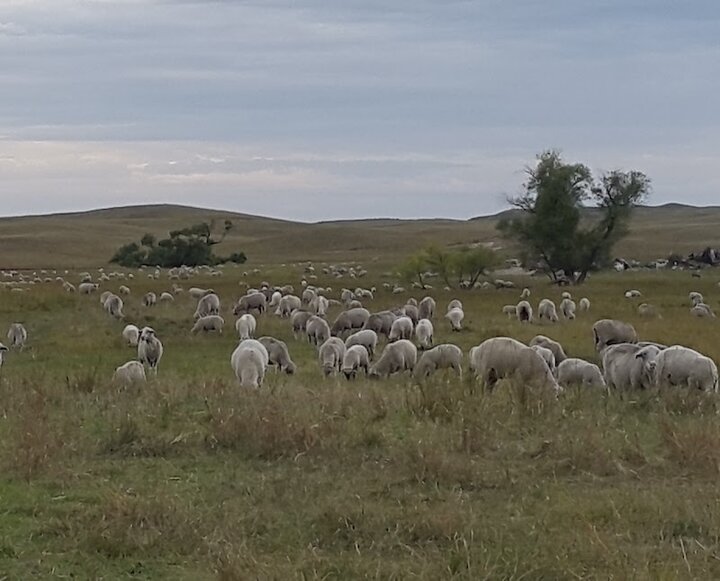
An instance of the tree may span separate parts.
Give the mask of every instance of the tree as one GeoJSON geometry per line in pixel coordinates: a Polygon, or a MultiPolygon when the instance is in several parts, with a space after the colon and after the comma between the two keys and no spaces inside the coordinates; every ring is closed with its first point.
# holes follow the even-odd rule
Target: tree
{"type": "Polygon", "coordinates": [[[418,282],[422,289],[426,288],[425,279],[430,273],[441,278],[447,286],[454,287],[453,280],[462,288],[472,288],[481,276],[486,275],[489,269],[496,265],[498,261],[496,253],[490,248],[480,246],[474,247],[466,247],[451,251],[442,249],[436,246],[431,246],[412,256],[399,268],[400,277],[407,282],[418,282]]]}
{"type": "Polygon", "coordinates": [[[524,185],[525,193],[509,202],[521,212],[519,216],[501,221],[497,226],[505,236],[516,241],[524,252],[526,261],[536,261],[554,281],[565,279],[582,284],[590,271],[607,263],[614,244],[626,234],[632,209],[644,200],[650,191],[650,179],[638,171],[625,172],[617,170],[602,175],[598,181],[584,164],[565,164],[557,151],[546,151],[539,155],[536,166],[526,168],[528,179],[524,185]]]}
{"type": "Polygon", "coordinates": [[[487,276],[489,270],[496,266],[498,262],[497,254],[490,248],[482,246],[468,248],[464,248],[456,252],[452,257],[453,267],[453,271],[457,278],[459,286],[467,288],[472,288],[481,276],[487,276]]]}
{"type": "Polygon", "coordinates": [[[416,282],[420,285],[420,288],[425,289],[424,275],[427,269],[427,257],[424,252],[412,256],[400,267],[399,272],[401,279],[409,283],[416,282]]]}

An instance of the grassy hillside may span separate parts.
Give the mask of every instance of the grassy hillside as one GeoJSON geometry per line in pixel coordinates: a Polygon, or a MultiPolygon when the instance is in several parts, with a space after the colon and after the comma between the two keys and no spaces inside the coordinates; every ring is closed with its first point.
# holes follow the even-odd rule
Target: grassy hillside
{"type": "MultiPolygon", "coordinates": [[[[232,219],[236,227],[219,249],[220,254],[243,249],[250,258],[251,264],[269,264],[308,259],[319,261],[361,260],[368,262],[392,263],[430,242],[448,246],[478,242],[496,241],[502,244],[495,229],[498,217],[483,217],[465,221],[440,219],[430,220],[392,220],[386,219],[326,222],[307,224],[213,210],[170,205],[156,205],[106,209],[80,213],[10,218],[0,218],[0,268],[87,267],[104,265],[116,249],[123,244],[138,239],[147,231],[163,237],[168,231],[202,221],[232,219]]],[[[640,208],[634,217],[630,235],[617,248],[618,255],[640,259],[663,257],[672,252],[686,253],[709,245],[720,246],[717,226],[720,222],[720,208],[701,208],[673,204],[661,207],[640,208]]]]}

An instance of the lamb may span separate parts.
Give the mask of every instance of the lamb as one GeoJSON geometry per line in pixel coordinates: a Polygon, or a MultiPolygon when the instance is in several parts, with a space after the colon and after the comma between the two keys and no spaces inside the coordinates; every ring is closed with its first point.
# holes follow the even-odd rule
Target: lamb
{"type": "Polygon", "coordinates": [[[116,368],[113,377],[113,381],[127,386],[136,383],[146,382],[146,376],[145,369],[142,363],[133,359],[116,368]]]}
{"type": "Polygon", "coordinates": [[[383,376],[387,377],[391,374],[407,370],[412,371],[417,361],[417,349],[413,343],[405,339],[401,339],[395,342],[387,344],[380,357],[376,363],[370,369],[368,374],[372,377],[378,377],[383,376]]]}
{"type": "Polygon", "coordinates": [[[514,339],[507,337],[495,337],[487,340],[477,346],[472,348],[470,352],[470,368],[485,387],[492,390],[495,386],[498,380],[515,376],[524,383],[557,391],[561,389],[543,359],[536,351],[514,339]]]}
{"type": "Polygon", "coordinates": [[[117,319],[121,319],[124,318],[123,309],[124,304],[121,298],[117,295],[111,293],[106,299],[103,305],[106,312],[111,316],[117,319]]]}
{"type": "Polygon", "coordinates": [[[142,364],[148,366],[157,376],[157,368],[164,352],[162,343],[157,337],[154,329],[146,326],[141,330],[138,345],[138,359],[142,364]]]}
{"type": "Polygon", "coordinates": [[[713,360],[692,349],[676,345],[667,348],[659,353],[655,361],[655,373],[657,385],[661,387],[678,386],[686,386],[692,389],[700,389],[706,391],[718,392],[718,368],[713,360]]]}
{"type": "Polygon", "coordinates": [[[592,327],[596,352],[602,352],[607,346],[623,343],[638,343],[638,336],[636,330],[631,324],[617,320],[605,319],[600,319],[592,327]]]}
{"type": "Polygon", "coordinates": [[[207,315],[197,319],[191,330],[191,334],[195,334],[200,331],[205,332],[212,332],[216,331],[220,334],[222,334],[224,325],[224,319],[218,315],[207,315]]]}
{"type": "Polygon", "coordinates": [[[418,306],[418,318],[431,320],[434,316],[436,308],[436,302],[431,296],[425,296],[420,302],[418,306]]]}
{"type": "Polygon", "coordinates": [[[541,346],[551,351],[554,357],[555,361],[558,365],[567,358],[567,356],[561,344],[558,342],[544,335],[537,335],[529,342],[529,346],[541,346]]]}
{"type": "Polygon", "coordinates": [[[436,371],[442,369],[453,369],[457,374],[459,379],[462,379],[462,366],[463,354],[461,349],[455,345],[451,344],[440,344],[422,354],[417,362],[413,374],[418,379],[426,378],[436,371]]]}
{"type": "Polygon", "coordinates": [[[548,321],[553,323],[558,322],[559,318],[557,312],[555,304],[552,300],[548,299],[542,299],[538,306],[538,318],[542,320],[543,319],[547,319],[548,321]]]}
{"type": "Polygon", "coordinates": [[[242,313],[250,313],[250,311],[255,310],[261,315],[265,311],[267,299],[264,294],[258,292],[246,295],[240,298],[233,310],[233,314],[236,316],[242,313]]]}
{"type": "Polygon", "coordinates": [[[451,324],[452,331],[462,331],[462,322],[464,318],[464,311],[460,308],[454,308],[449,310],[445,316],[448,318],[451,324]]]}
{"type": "Polygon", "coordinates": [[[201,318],[213,315],[220,315],[220,300],[217,294],[210,292],[198,300],[197,306],[193,317],[196,321],[201,318]]]}
{"type": "Polygon", "coordinates": [[[661,350],[654,346],[642,347],[636,344],[624,343],[609,346],[603,353],[602,359],[605,381],[607,385],[621,390],[636,389],[645,389],[651,387],[654,383],[654,377],[655,361],[661,350]]]}
{"type": "Polygon", "coordinates": [[[395,314],[390,311],[379,311],[381,312],[374,313],[369,316],[362,328],[375,331],[379,335],[385,335],[386,339],[389,336],[393,323],[397,317],[395,314]]]}
{"type": "Polygon", "coordinates": [[[697,317],[706,318],[715,318],[716,316],[712,309],[707,304],[700,302],[690,309],[690,314],[697,317]]]}
{"type": "Polygon", "coordinates": [[[293,331],[295,338],[299,338],[300,335],[305,335],[306,328],[307,322],[313,315],[311,312],[305,311],[295,310],[291,316],[291,323],[293,331]]]}
{"type": "Polygon", "coordinates": [[[449,303],[447,307],[447,311],[445,312],[449,312],[454,309],[461,309],[462,311],[463,307],[462,302],[458,299],[454,299],[449,302],[449,303]]]}
{"type": "Polygon", "coordinates": [[[363,368],[367,376],[369,367],[369,355],[365,347],[362,345],[356,344],[351,346],[345,351],[342,362],[342,372],[348,380],[355,378],[358,370],[363,368]]]}
{"type": "Polygon", "coordinates": [[[247,314],[242,315],[236,320],[235,327],[237,333],[240,340],[250,339],[254,338],[254,336],[257,324],[255,317],[251,314],[247,313],[247,314]]]}
{"type": "Polygon", "coordinates": [[[510,318],[514,318],[517,317],[517,306],[515,305],[505,305],[502,309],[503,314],[507,315],[509,319],[510,318]]]}
{"type": "Polygon", "coordinates": [[[268,361],[269,365],[276,365],[279,369],[287,374],[294,374],[297,369],[296,365],[291,359],[287,345],[285,342],[270,336],[260,337],[259,342],[266,348],[268,355],[268,361]]]}
{"type": "Polygon", "coordinates": [[[399,316],[393,323],[388,337],[388,341],[393,342],[402,339],[411,339],[413,332],[413,324],[411,319],[406,316],[399,316]]]}
{"type": "Polygon", "coordinates": [[[331,328],[331,332],[332,336],[340,336],[347,332],[363,328],[370,317],[370,314],[368,310],[364,308],[354,308],[342,312],[337,316],[331,328]]]}
{"type": "Polygon", "coordinates": [[[364,329],[351,334],[346,340],[344,344],[346,348],[348,348],[354,345],[361,345],[366,348],[369,356],[372,360],[377,345],[378,339],[377,333],[375,331],[368,329],[364,329]]]}
{"type": "Polygon", "coordinates": [[[139,341],[140,331],[138,327],[132,324],[127,324],[122,332],[122,337],[128,346],[136,347],[139,341]]]}
{"type": "Polygon", "coordinates": [[[563,298],[560,304],[560,309],[562,316],[566,319],[571,320],[575,319],[576,303],[572,299],[568,298],[563,298]]]}
{"type": "Polygon", "coordinates": [[[516,307],[516,313],[518,321],[522,323],[533,323],[533,311],[532,307],[528,301],[520,301],[516,307]]]}
{"type": "Polygon", "coordinates": [[[331,337],[331,332],[329,324],[322,318],[316,315],[312,315],[307,321],[306,326],[306,335],[309,342],[319,346],[331,337]]]}
{"type": "Polygon", "coordinates": [[[553,375],[556,375],[556,361],[553,352],[549,349],[543,346],[539,345],[533,345],[529,346],[538,353],[543,359],[547,365],[553,375]]]}
{"type": "Polygon", "coordinates": [[[341,371],[343,360],[346,350],[346,344],[340,339],[336,337],[331,337],[320,346],[319,353],[319,361],[324,374],[327,376],[331,374],[335,371],[341,371]]]}
{"type": "Polygon", "coordinates": [[[154,306],[157,302],[157,297],[155,293],[153,292],[147,292],[143,297],[143,302],[144,306],[149,307],[154,306]]]}
{"type": "Polygon", "coordinates": [[[415,331],[415,335],[421,349],[432,349],[433,343],[434,327],[429,319],[421,319],[417,324],[415,331]]]}
{"type": "Polygon", "coordinates": [[[602,374],[598,366],[578,358],[568,358],[558,365],[557,370],[557,376],[558,382],[561,386],[566,387],[573,385],[582,385],[583,387],[598,388],[605,388],[606,384],[602,374]]]}
{"type": "Polygon", "coordinates": [[[582,297],[584,298],[581,298],[578,304],[579,310],[582,312],[588,312],[590,309],[591,305],[590,300],[586,297],[582,297]]]}
{"type": "Polygon", "coordinates": [[[285,318],[289,318],[294,310],[300,309],[302,306],[302,302],[300,298],[294,295],[284,295],[281,299],[275,312],[275,315],[285,318]]]}
{"type": "Polygon", "coordinates": [[[239,343],[237,347],[233,352],[231,356],[231,366],[241,387],[250,387],[257,388],[261,387],[264,379],[265,372],[269,362],[269,355],[267,350],[263,344],[258,341],[252,339],[248,339],[239,343]]]}
{"type": "Polygon", "coordinates": [[[26,329],[22,323],[12,323],[9,328],[7,335],[8,340],[11,348],[16,346],[22,350],[27,340],[28,334],[26,329]]]}

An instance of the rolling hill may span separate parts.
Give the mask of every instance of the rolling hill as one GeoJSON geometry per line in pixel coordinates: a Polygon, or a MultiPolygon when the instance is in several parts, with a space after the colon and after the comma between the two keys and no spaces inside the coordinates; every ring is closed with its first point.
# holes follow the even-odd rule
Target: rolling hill
{"type": "MultiPolygon", "coordinates": [[[[0,268],[89,267],[105,265],[118,246],[140,238],[147,231],[164,238],[170,230],[209,220],[233,220],[234,228],[217,251],[221,254],[242,250],[248,255],[250,265],[303,260],[326,261],[371,261],[386,264],[397,262],[410,253],[429,244],[448,246],[492,242],[504,245],[494,226],[505,213],[494,216],[478,217],[467,220],[429,219],[417,220],[371,219],[322,222],[310,224],[222,211],[174,205],[150,205],[102,209],[77,213],[0,218],[0,268]]],[[[701,208],[679,204],[670,204],[663,206],[638,208],[633,218],[630,235],[619,244],[616,254],[637,259],[648,259],[666,256],[672,252],[684,254],[708,246],[720,247],[720,207],[701,208]]]]}

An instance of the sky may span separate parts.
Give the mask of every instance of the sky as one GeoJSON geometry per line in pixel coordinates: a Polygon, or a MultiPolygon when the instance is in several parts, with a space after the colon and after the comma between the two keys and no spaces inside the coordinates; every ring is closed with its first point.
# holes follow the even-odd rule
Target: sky
{"type": "Polygon", "coordinates": [[[713,0],[436,0],[0,0],[0,215],[20,215],[150,203],[177,203],[306,221],[375,217],[469,217],[494,213],[507,207],[507,197],[520,193],[526,168],[543,149],[559,148],[567,160],[584,162],[598,172],[620,169],[644,171],[653,181],[652,205],[674,201],[701,205],[720,204],[720,4],[713,0]]]}

